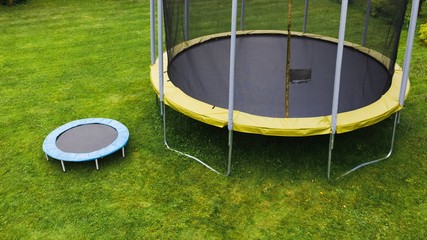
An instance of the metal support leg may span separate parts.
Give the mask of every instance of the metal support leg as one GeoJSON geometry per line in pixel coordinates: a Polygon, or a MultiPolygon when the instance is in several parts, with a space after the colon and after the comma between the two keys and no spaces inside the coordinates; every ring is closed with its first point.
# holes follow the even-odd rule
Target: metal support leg
{"type": "Polygon", "coordinates": [[[49,157],[46,153],[45,156],[46,158],[49,162],[49,157]]]}
{"type": "Polygon", "coordinates": [[[98,159],[95,159],[96,169],[97,170],[99,170],[98,159]]]}
{"type": "Polygon", "coordinates": [[[373,164],[387,159],[391,156],[393,151],[395,138],[396,128],[400,113],[398,111],[395,115],[395,117],[393,127],[392,135],[391,139],[390,148],[388,152],[384,157],[367,162],[364,163],[357,166],[343,174],[336,179],[338,179],[347,175],[365,166],[373,164]]]}
{"type": "Polygon", "coordinates": [[[64,163],[61,159],[61,163],[63,171],[64,172],[66,172],[64,163]]]}
{"type": "MultiPolygon", "coordinates": [[[[370,161],[360,164],[353,168],[336,178],[336,180],[345,176],[363,167],[388,159],[392,154],[394,146],[395,136],[396,132],[396,128],[400,114],[398,111],[395,115],[393,126],[390,148],[388,152],[384,157],[370,161]]],[[[332,134],[331,137],[329,147],[328,169],[328,174],[327,172],[328,179],[330,179],[331,169],[331,165],[332,153],[334,138],[332,134]]]]}
{"type": "Polygon", "coordinates": [[[327,179],[330,180],[331,171],[332,155],[332,151],[334,147],[334,140],[335,134],[331,133],[330,135],[329,148],[328,158],[327,175],[327,179]]]}
{"type": "Polygon", "coordinates": [[[231,129],[229,132],[229,145],[228,143],[229,148],[228,159],[227,167],[227,171],[225,175],[228,176],[229,176],[229,175],[231,171],[231,163],[232,155],[233,139],[233,132],[231,129]]]}
{"type": "Polygon", "coordinates": [[[125,148],[123,146],[122,151],[122,156],[124,159],[125,155],[125,148]]]}
{"type": "MultiPolygon", "coordinates": [[[[230,174],[231,168],[231,155],[232,147],[230,144],[230,140],[229,143],[229,151],[227,167],[227,172],[224,174],[210,166],[209,165],[198,158],[189,154],[182,152],[170,147],[167,142],[166,125],[166,111],[163,111],[163,126],[164,144],[167,149],[184,156],[194,160],[201,164],[210,170],[218,174],[227,176],[230,174]]],[[[163,109],[165,107],[164,104],[165,103],[160,103],[163,105],[163,109]]]]}
{"type": "Polygon", "coordinates": [[[400,124],[400,120],[401,116],[400,112],[396,113],[398,115],[397,118],[397,124],[400,124]]]}
{"type": "Polygon", "coordinates": [[[157,94],[155,94],[155,99],[156,107],[159,107],[159,98],[157,94]]]}

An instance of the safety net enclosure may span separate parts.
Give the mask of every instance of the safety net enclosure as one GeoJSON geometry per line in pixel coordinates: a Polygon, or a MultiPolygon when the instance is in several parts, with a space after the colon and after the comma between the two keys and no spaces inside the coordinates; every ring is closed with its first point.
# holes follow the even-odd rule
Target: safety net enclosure
{"type": "MultiPolygon", "coordinates": [[[[337,52],[339,48],[341,1],[335,0],[288,1],[284,0],[239,0],[237,4],[234,77],[232,86],[233,110],[233,130],[251,133],[282,136],[305,136],[331,133],[337,65],[337,52]]],[[[223,127],[230,123],[230,55],[232,40],[230,29],[232,22],[232,1],[179,0],[163,0],[163,6],[166,46],[166,52],[163,57],[164,61],[164,102],[185,115],[214,126],[223,127]]],[[[374,124],[388,117],[402,108],[399,99],[402,76],[401,69],[396,63],[397,50],[408,0],[386,0],[382,1],[354,0],[348,2],[340,76],[339,95],[337,107],[336,133],[343,133],[374,124]]],[[[158,60],[152,64],[151,81],[156,91],[160,94],[159,69],[158,60]]]]}

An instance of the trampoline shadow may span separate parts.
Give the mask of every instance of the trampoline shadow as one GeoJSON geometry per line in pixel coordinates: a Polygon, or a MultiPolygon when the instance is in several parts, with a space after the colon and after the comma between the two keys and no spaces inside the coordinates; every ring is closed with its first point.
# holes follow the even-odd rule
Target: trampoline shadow
{"type": "MultiPolygon", "coordinates": [[[[328,152],[329,136],[325,135],[302,137],[278,137],[236,132],[234,136],[233,161],[231,168],[234,176],[239,177],[250,174],[259,174],[265,177],[277,177],[286,179],[321,178],[325,176],[328,152]]],[[[228,134],[227,130],[210,126],[187,117],[168,108],[169,120],[168,129],[169,143],[173,146],[203,159],[207,164],[218,169],[225,169],[228,150],[227,141],[228,134]]],[[[383,155],[387,151],[390,132],[391,118],[372,126],[336,136],[338,140],[334,150],[336,162],[332,168],[332,172],[343,173],[347,170],[362,163],[370,158],[383,155]]]]}

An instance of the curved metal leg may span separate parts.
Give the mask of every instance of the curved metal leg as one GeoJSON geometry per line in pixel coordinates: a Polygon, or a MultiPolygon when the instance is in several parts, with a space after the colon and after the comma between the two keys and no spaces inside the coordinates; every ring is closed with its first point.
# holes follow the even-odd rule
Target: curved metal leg
{"type": "Polygon", "coordinates": [[[227,166],[227,172],[224,174],[223,174],[217,170],[210,166],[206,163],[196,157],[189,154],[184,153],[170,147],[169,146],[166,142],[165,144],[166,148],[179,154],[185,156],[194,160],[201,164],[210,170],[218,174],[222,175],[229,176],[229,175],[231,171],[231,147],[229,151],[229,156],[227,166]]]}
{"type": "Polygon", "coordinates": [[[123,146],[122,151],[122,156],[124,159],[125,155],[125,148],[123,146]]]}
{"type": "Polygon", "coordinates": [[[163,102],[162,101],[163,111],[163,128],[164,140],[164,144],[168,150],[170,150],[184,156],[194,160],[201,164],[210,170],[218,174],[222,175],[229,176],[229,175],[231,171],[231,166],[232,146],[232,131],[229,131],[229,150],[227,166],[227,170],[225,174],[223,174],[219,171],[210,166],[209,165],[198,158],[189,154],[179,151],[170,147],[167,142],[166,125],[166,111],[164,111],[165,106],[163,102]]]}
{"type": "MultiPolygon", "coordinates": [[[[397,124],[399,119],[399,113],[398,111],[395,115],[391,139],[390,148],[388,152],[384,157],[370,161],[360,164],[341,175],[336,178],[336,180],[345,176],[363,167],[388,159],[392,154],[394,146],[395,137],[397,124]]],[[[333,146],[333,137],[331,140],[330,147],[332,144],[332,148],[331,146],[329,152],[328,167],[328,179],[330,179],[330,172],[331,158],[333,146]]]]}

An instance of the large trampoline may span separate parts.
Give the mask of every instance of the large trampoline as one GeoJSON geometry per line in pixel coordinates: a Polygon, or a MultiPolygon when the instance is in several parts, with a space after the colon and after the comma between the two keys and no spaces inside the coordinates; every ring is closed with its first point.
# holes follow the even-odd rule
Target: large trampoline
{"type": "MultiPolygon", "coordinates": [[[[218,172],[199,159],[169,147],[166,140],[166,121],[164,104],[194,119],[218,127],[229,127],[229,150],[227,176],[229,174],[232,151],[232,131],[277,136],[306,136],[330,134],[328,165],[328,179],[330,174],[331,157],[335,134],[352,131],[378,123],[401,110],[409,90],[408,72],[417,15],[419,0],[413,0],[405,60],[403,69],[396,64],[398,46],[408,4],[408,0],[373,1],[369,0],[319,0],[315,1],[269,0],[253,1],[241,0],[219,1],[187,0],[157,0],[157,57],[155,53],[155,0],[150,0],[151,42],[151,82],[160,100],[164,129],[164,142],[168,148],[198,161],[212,170],[218,172]]],[[[392,140],[392,147],[398,114],[396,114],[392,140]]]]}
{"type": "Polygon", "coordinates": [[[115,152],[121,149],[123,158],[125,155],[124,147],[127,143],[129,138],[129,132],[125,125],[115,120],[103,118],[89,118],[85,119],[81,119],[70,122],[59,127],[50,133],[45,139],[42,148],[46,155],[46,159],[52,158],[61,161],[62,168],[65,173],[65,168],[64,161],[73,162],[95,161],[97,171],[99,168],[98,159],[102,158],[115,152]]]}
{"type": "MultiPolygon", "coordinates": [[[[287,33],[275,31],[249,31],[240,33],[237,37],[236,64],[234,92],[235,96],[234,109],[234,130],[243,132],[281,136],[301,136],[325,134],[330,133],[334,78],[337,43],[335,39],[317,35],[298,33],[292,34],[291,67],[289,98],[289,115],[285,119],[285,94],[286,64],[282,63],[286,60],[287,33]]],[[[229,32],[195,39],[175,47],[177,54],[164,68],[165,88],[165,102],[175,109],[197,120],[222,128],[228,124],[228,103],[229,85],[228,78],[230,43],[229,32]]],[[[345,77],[341,82],[338,121],[337,129],[338,133],[350,131],[377,123],[400,109],[399,99],[401,68],[396,65],[392,79],[385,64],[390,64],[390,59],[377,52],[362,46],[348,43],[344,49],[342,70],[345,77]]],[[[151,77],[153,86],[159,93],[158,63],[152,66],[151,77]]]]}

